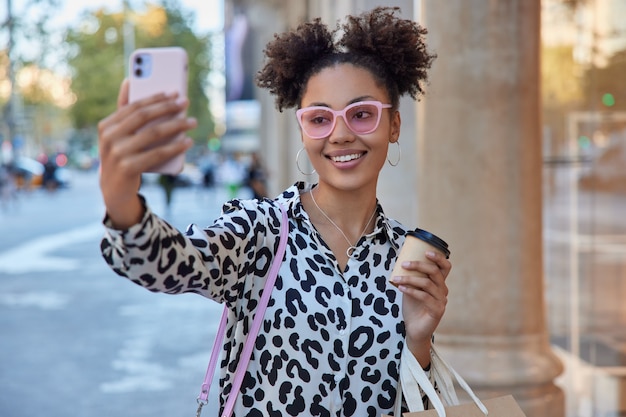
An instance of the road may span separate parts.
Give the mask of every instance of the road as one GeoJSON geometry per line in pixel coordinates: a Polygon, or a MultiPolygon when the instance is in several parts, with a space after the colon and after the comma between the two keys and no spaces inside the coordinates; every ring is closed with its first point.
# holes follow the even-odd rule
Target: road
{"type": "MultiPolygon", "coordinates": [[[[53,193],[37,190],[21,196],[18,205],[0,213],[0,417],[31,417],[43,414],[49,417],[122,417],[195,416],[197,395],[204,376],[221,307],[196,295],[175,296],[151,293],[114,274],[100,257],[99,242],[103,232],[101,221],[104,212],[95,173],[74,173],[71,187],[53,193]]],[[[168,215],[163,206],[164,198],[159,188],[147,185],[143,191],[155,208],[177,227],[184,229],[190,222],[205,225],[219,213],[221,195],[198,189],[176,189],[172,208],[168,215]]],[[[214,405],[205,407],[205,415],[216,415],[214,405]]]]}

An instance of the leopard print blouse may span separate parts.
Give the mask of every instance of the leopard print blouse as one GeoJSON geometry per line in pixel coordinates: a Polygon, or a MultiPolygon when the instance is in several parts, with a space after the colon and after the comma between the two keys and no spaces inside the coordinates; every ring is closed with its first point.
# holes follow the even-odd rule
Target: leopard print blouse
{"type": "Polygon", "coordinates": [[[236,365],[279,240],[281,213],[278,202],[286,208],[289,219],[289,238],[287,248],[246,375],[237,399],[234,416],[365,416],[378,417],[382,414],[392,414],[399,375],[399,366],[405,331],[401,311],[401,292],[387,282],[406,231],[400,223],[386,217],[378,204],[375,231],[361,238],[345,269],[341,271],[333,254],[314,227],[300,201],[300,194],[309,190],[312,185],[296,183],[275,200],[233,200],[224,205],[222,214],[210,227],[202,228],[192,225],[183,234],[152,213],[148,207],[141,222],[125,231],[114,230],[105,218],[106,232],[101,244],[102,256],[115,272],[152,291],[173,294],[193,292],[229,306],[229,321],[221,358],[220,399],[222,408],[230,391],[236,365]]]}

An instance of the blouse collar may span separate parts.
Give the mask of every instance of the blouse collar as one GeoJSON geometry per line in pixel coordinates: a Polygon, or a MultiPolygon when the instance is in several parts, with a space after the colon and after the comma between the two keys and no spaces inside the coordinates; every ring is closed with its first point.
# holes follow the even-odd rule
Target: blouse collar
{"type": "MultiPolygon", "coordinates": [[[[316,184],[309,183],[302,181],[298,181],[284,191],[276,200],[286,206],[288,211],[289,217],[310,223],[310,219],[301,202],[301,195],[311,190],[316,184]]],[[[386,241],[391,243],[391,245],[398,249],[398,245],[394,236],[391,220],[385,215],[378,199],[377,201],[375,228],[372,234],[377,235],[383,233],[386,241]]]]}

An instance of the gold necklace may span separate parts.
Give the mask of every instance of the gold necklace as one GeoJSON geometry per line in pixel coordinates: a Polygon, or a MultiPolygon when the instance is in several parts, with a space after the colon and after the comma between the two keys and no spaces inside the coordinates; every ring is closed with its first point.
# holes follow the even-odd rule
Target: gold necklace
{"type": "MultiPolygon", "coordinates": [[[[350,241],[340,227],[322,210],[315,200],[313,190],[311,190],[310,193],[313,202],[316,207],[323,215],[342,235],[348,244],[349,246],[346,251],[347,256],[349,259],[356,249],[356,246],[352,245],[350,241]]],[[[376,206],[373,212],[360,235],[359,236],[355,245],[359,241],[367,229],[370,223],[376,212],[376,206]]]]}

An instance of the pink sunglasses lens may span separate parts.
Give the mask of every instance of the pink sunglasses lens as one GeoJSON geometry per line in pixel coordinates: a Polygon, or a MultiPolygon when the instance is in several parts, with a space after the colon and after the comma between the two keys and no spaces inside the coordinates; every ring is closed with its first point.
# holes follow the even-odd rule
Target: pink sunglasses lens
{"type": "MultiPolygon", "coordinates": [[[[376,129],[380,120],[378,107],[370,103],[356,103],[346,108],[344,119],[348,126],[354,133],[361,134],[370,133],[376,129]]],[[[300,123],[306,134],[312,138],[322,138],[330,135],[335,124],[335,113],[329,109],[319,107],[315,107],[310,109],[305,109],[300,115],[300,123]]]]}

